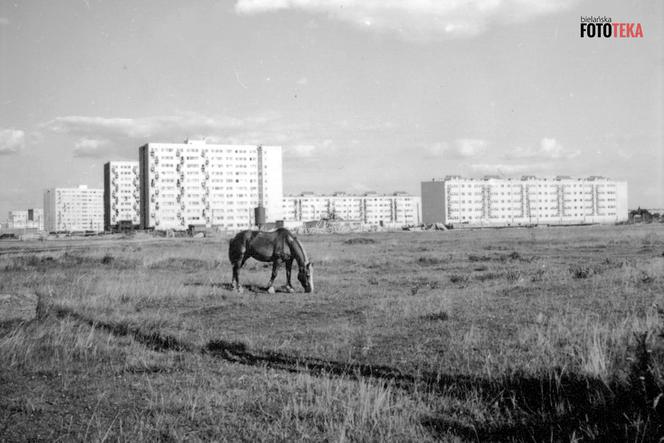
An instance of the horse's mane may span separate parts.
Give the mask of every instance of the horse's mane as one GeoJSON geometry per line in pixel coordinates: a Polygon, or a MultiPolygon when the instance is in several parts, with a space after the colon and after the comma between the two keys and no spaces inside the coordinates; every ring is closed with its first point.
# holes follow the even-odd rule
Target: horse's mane
{"type": "Polygon", "coordinates": [[[300,249],[304,258],[304,263],[305,265],[309,263],[309,258],[308,260],[307,254],[304,248],[297,238],[298,237],[293,236],[292,237],[294,241],[300,249]]]}

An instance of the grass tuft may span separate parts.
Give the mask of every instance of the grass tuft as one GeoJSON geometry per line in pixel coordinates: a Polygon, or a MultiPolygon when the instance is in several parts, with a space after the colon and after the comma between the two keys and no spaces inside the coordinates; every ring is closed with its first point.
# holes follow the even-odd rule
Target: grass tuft
{"type": "Polygon", "coordinates": [[[459,284],[467,284],[470,279],[467,275],[463,275],[455,274],[450,276],[450,280],[452,283],[459,284]]]}
{"type": "Polygon", "coordinates": [[[448,313],[444,311],[439,312],[427,314],[423,316],[419,317],[423,320],[428,321],[445,321],[449,319],[449,317],[448,313]]]}
{"type": "Polygon", "coordinates": [[[376,240],[372,238],[366,237],[354,237],[356,238],[351,238],[344,241],[344,244],[350,245],[361,244],[359,245],[370,244],[375,244],[376,240]]]}
{"type": "Polygon", "coordinates": [[[423,266],[430,266],[443,264],[448,262],[448,260],[444,258],[427,256],[422,256],[417,259],[417,263],[423,266]]]}

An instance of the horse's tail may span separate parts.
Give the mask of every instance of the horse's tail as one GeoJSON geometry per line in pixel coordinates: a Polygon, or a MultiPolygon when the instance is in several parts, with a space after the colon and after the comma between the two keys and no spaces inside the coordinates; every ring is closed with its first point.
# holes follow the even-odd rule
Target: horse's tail
{"type": "Polygon", "coordinates": [[[230,240],[228,253],[229,261],[233,264],[241,260],[243,256],[246,249],[246,245],[245,244],[246,240],[243,231],[242,233],[237,234],[234,238],[230,240]]]}

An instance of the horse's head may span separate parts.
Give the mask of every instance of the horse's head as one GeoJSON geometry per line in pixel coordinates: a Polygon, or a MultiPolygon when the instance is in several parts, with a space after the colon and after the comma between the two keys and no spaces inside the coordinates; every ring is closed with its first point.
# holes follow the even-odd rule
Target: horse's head
{"type": "Polygon", "coordinates": [[[299,268],[298,277],[299,282],[300,282],[304,289],[308,293],[313,292],[314,288],[313,275],[313,265],[308,261],[305,265],[299,268]]]}

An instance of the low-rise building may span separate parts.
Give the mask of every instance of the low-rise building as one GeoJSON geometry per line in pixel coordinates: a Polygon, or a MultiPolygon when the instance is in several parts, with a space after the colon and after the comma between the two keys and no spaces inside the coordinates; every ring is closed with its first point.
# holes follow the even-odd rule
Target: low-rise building
{"type": "Polygon", "coordinates": [[[43,230],[44,228],[43,213],[43,208],[32,208],[32,209],[8,211],[7,229],[22,229],[43,230]]]}
{"type": "Polygon", "coordinates": [[[380,226],[393,225],[416,225],[421,223],[420,211],[421,203],[420,197],[410,195],[403,192],[397,192],[388,195],[369,192],[359,195],[337,192],[330,195],[317,194],[310,192],[305,192],[298,195],[291,195],[283,197],[283,210],[285,220],[296,221],[312,221],[324,219],[334,220],[358,221],[364,224],[380,226]]]}
{"type": "Polygon", "coordinates": [[[458,176],[448,176],[443,179],[422,183],[422,210],[424,224],[442,223],[452,225],[495,226],[508,226],[550,224],[614,223],[628,220],[627,193],[627,183],[596,176],[583,179],[577,179],[566,176],[560,176],[550,179],[525,176],[520,179],[504,179],[488,176],[481,179],[465,178],[458,176]]]}

